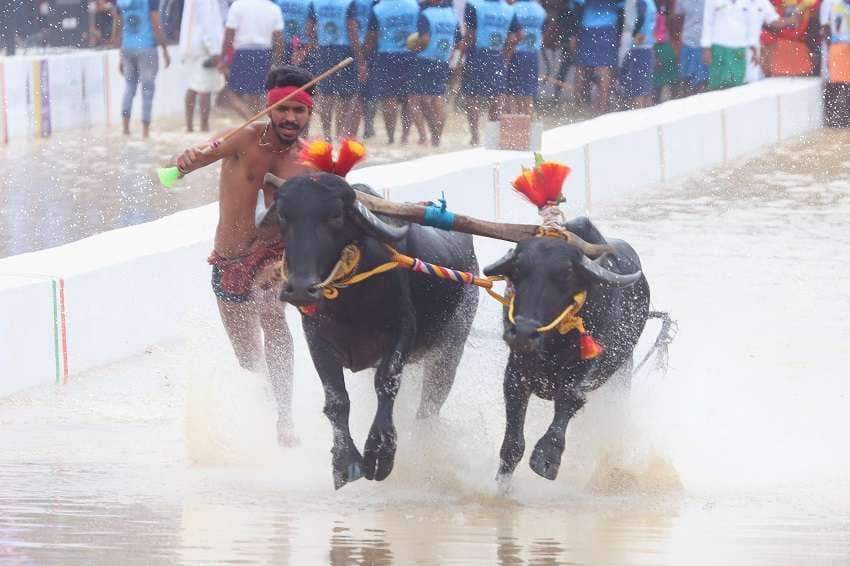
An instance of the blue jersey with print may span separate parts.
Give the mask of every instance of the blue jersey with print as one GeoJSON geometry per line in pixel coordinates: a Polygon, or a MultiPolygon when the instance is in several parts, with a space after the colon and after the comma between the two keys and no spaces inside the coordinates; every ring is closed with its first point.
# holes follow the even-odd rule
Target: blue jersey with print
{"type": "Polygon", "coordinates": [[[143,49],[156,47],[156,40],[153,30],[150,14],[153,9],[149,0],[118,0],[117,5],[122,17],[122,47],[126,49],[143,49]]]}
{"type": "Polygon", "coordinates": [[[583,5],[584,9],[582,19],[582,27],[587,28],[601,28],[608,27],[613,28],[617,26],[618,13],[624,6],[624,0],[575,0],[576,5],[583,5]]]}
{"type": "Polygon", "coordinates": [[[543,29],[546,16],[546,10],[535,0],[520,0],[513,5],[516,15],[517,20],[524,36],[517,46],[517,51],[530,52],[542,50],[543,29]]]}
{"type": "Polygon", "coordinates": [[[347,26],[347,21],[350,11],[352,0],[312,0],[310,16],[315,22],[316,35],[319,46],[346,46],[350,45],[347,26]]]}
{"type": "Polygon", "coordinates": [[[428,46],[418,54],[419,57],[441,61],[447,63],[455,46],[455,42],[458,26],[458,20],[453,7],[428,7],[421,12],[422,16],[428,21],[430,40],[428,46]]]}
{"type": "Polygon", "coordinates": [[[374,17],[373,22],[378,32],[377,53],[403,53],[408,51],[406,44],[407,38],[417,31],[417,23],[419,12],[419,7],[416,0],[382,0],[377,4],[373,6],[372,11],[374,17]]]}
{"type": "Polygon", "coordinates": [[[504,48],[509,32],[515,17],[514,8],[502,0],[482,0],[474,4],[475,17],[476,41],[475,48],[480,49],[489,49],[500,50],[504,48]]]}
{"type": "Polygon", "coordinates": [[[283,16],[285,28],[284,30],[286,43],[291,43],[293,38],[298,38],[303,44],[306,40],[305,31],[306,21],[307,23],[310,7],[310,0],[276,0],[277,4],[280,8],[283,16]]]}

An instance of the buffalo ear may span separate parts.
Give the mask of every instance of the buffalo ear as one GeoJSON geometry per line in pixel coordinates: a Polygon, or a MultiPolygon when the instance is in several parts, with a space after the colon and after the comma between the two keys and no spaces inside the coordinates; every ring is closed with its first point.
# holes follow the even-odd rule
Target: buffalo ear
{"type": "Polygon", "coordinates": [[[513,268],[515,256],[515,249],[510,249],[501,259],[485,267],[483,271],[486,276],[491,276],[498,275],[510,277],[513,271],[513,268]]]}

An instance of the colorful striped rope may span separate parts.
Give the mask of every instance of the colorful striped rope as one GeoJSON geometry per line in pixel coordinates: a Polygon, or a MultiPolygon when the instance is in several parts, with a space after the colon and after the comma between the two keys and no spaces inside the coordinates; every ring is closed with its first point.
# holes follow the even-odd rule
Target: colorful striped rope
{"type": "Polygon", "coordinates": [[[475,280],[475,276],[469,272],[456,270],[425,262],[417,258],[412,258],[413,262],[410,268],[413,271],[427,274],[467,285],[473,284],[475,280]]]}

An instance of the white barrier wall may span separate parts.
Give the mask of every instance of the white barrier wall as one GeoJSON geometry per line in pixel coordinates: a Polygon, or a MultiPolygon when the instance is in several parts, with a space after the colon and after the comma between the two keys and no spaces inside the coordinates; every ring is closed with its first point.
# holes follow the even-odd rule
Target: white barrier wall
{"type": "MultiPolygon", "coordinates": [[[[208,205],[146,224],[109,232],[60,247],[0,260],[0,396],[41,383],[64,382],[78,372],[141,352],[145,347],[174,337],[177,323],[198,309],[214,309],[206,259],[217,220],[217,205],[208,205]]],[[[543,156],[568,164],[573,169],[565,187],[566,212],[570,217],[591,210],[594,203],[610,201],[668,179],[734,159],[780,140],[817,128],[821,123],[821,84],[817,79],[773,79],[723,92],[705,94],[643,110],[610,115],[544,132],[543,156]]],[[[368,183],[394,200],[418,201],[437,200],[444,191],[452,211],[488,218],[530,223],[538,222],[536,211],[510,188],[510,181],[534,160],[529,153],[474,149],[352,171],[349,181],[368,183]]],[[[482,266],[496,257],[479,257],[482,266]]]]}
{"type": "MultiPolygon", "coordinates": [[[[64,54],[21,56],[0,58],[0,144],[18,138],[47,137],[54,131],[121,124],[121,104],[125,89],[125,81],[119,70],[119,50],[98,51],[80,50],[64,54]]],[[[188,75],[175,47],[171,45],[172,64],[166,69],[160,52],[160,68],[156,81],[157,86],[153,107],[153,117],[181,116],[183,112],[183,100],[188,75]]],[[[138,87],[132,112],[133,120],[137,123],[141,117],[141,86],[138,87]]]]}

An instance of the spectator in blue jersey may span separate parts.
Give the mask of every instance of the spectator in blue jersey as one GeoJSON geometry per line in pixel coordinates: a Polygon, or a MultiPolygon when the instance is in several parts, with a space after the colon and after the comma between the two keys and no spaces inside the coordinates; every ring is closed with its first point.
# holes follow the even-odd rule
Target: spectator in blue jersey
{"type": "Polygon", "coordinates": [[[681,29],[681,50],[679,66],[680,86],[680,94],[686,96],[700,92],[704,89],[708,79],[708,71],[703,60],[703,52],[701,46],[702,26],[704,11],[705,0],[676,0],[674,7],[674,13],[682,18],[681,29]]]}
{"type": "Polygon", "coordinates": [[[655,64],[654,36],[656,17],[656,8],[654,0],[636,0],[636,21],[634,28],[632,46],[626,54],[621,69],[620,83],[624,96],[627,100],[630,108],[643,108],[649,106],[653,100],[655,64]]]}
{"type": "Polygon", "coordinates": [[[507,68],[507,107],[509,112],[521,114],[532,115],[534,111],[534,103],[538,93],[539,77],[539,64],[543,43],[543,31],[547,13],[537,0],[514,0],[512,3],[522,35],[522,39],[516,46],[507,68]]]}
{"type": "Polygon", "coordinates": [[[418,20],[417,33],[410,41],[410,46],[416,54],[412,73],[410,105],[418,129],[422,131],[426,122],[430,131],[432,146],[439,146],[446,119],[446,98],[450,73],[449,62],[451,56],[462,37],[458,19],[451,0],[426,0],[418,20]]]}
{"type": "MultiPolygon", "coordinates": [[[[360,51],[356,15],[356,4],[351,0],[311,0],[306,27],[307,35],[309,39],[308,51],[315,52],[316,71],[322,72],[360,51]]],[[[357,132],[353,132],[353,100],[358,89],[357,70],[354,65],[350,65],[323,80],[317,87],[319,112],[324,136],[328,141],[334,138],[334,129],[337,137],[351,137],[357,132]]]]}
{"type": "Polygon", "coordinates": [[[161,26],[159,16],[159,0],[118,0],[117,5],[118,11],[114,22],[113,37],[117,39],[121,49],[120,71],[125,77],[126,87],[122,105],[123,134],[130,135],[129,126],[133,101],[140,81],[142,85],[142,115],[143,137],[149,137],[153,101],[155,90],[155,79],[158,72],[158,62],[157,45],[161,46],[166,68],[170,65],[170,58],[166,45],[166,38],[161,26]]]}
{"type": "Polygon", "coordinates": [[[374,90],[376,97],[381,103],[389,144],[394,143],[395,128],[401,103],[409,94],[410,75],[415,55],[408,49],[407,40],[411,35],[416,33],[419,13],[419,6],[415,0],[382,0],[372,7],[366,50],[367,54],[374,51],[375,56],[369,79],[374,90]]]}
{"type": "Polygon", "coordinates": [[[574,0],[581,16],[576,48],[576,64],[578,68],[575,86],[579,101],[584,102],[594,75],[599,79],[599,96],[595,106],[598,112],[606,112],[609,107],[614,71],[618,63],[619,39],[618,21],[624,6],[624,0],[574,0]]]}
{"type": "Polygon", "coordinates": [[[295,53],[305,48],[308,42],[306,31],[306,27],[310,5],[310,0],[275,0],[281,11],[284,23],[284,53],[283,60],[285,64],[290,64],[294,59],[295,53]]]}
{"type": "Polygon", "coordinates": [[[226,55],[233,50],[233,61],[222,61],[220,67],[228,76],[227,86],[223,93],[229,103],[242,117],[246,119],[265,107],[264,99],[266,93],[265,80],[272,66],[279,63],[283,56],[283,19],[280,9],[270,0],[236,0],[230,7],[226,19],[224,40],[221,52],[226,55]]]}
{"type": "Polygon", "coordinates": [[[374,120],[376,113],[377,102],[368,80],[369,70],[374,56],[366,52],[366,42],[371,16],[371,10],[374,0],[353,0],[355,7],[355,18],[358,35],[358,49],[354,50],[354,54],[357,63],[358,81],[357,94],[353,102],[352,117],[352,126],[354,133],[358,131],[361,118],[365,117],[364,132],[363,138],[374,137],[374,120]]]}
{"type": "Polygon", "coordinates": [[[464,12],[465,33],[462,43],[466,58],[462,81],[461,92],[466,98],[466,111],[471,133],[471,145],[479,145],[479,117],[482,108],[487,106],[490,121],[498,120],[502,111],[502,98],[506,90],[506,55],[513,51],[522,34],[513,8],[503,0],[478,0],[466,4],[464,12]]]}

